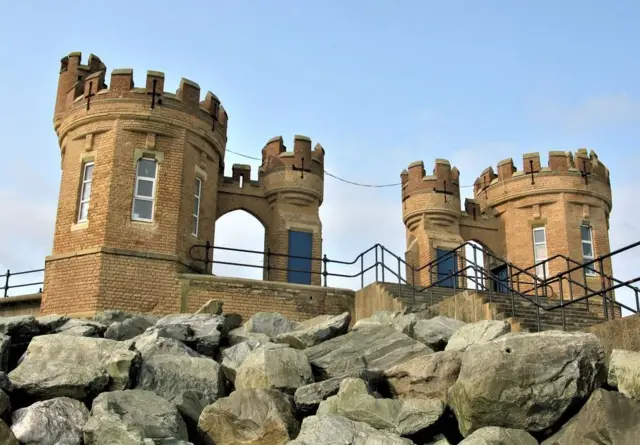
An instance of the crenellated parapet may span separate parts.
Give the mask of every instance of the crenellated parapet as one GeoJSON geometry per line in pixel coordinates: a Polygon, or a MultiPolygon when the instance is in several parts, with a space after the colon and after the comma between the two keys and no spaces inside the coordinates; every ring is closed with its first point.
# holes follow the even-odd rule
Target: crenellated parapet
{"type": "Polygon", "coordinates": [[[598,158],[597,154],[593,150],[589,152],[585,149],[580,149],[574,152],[553,151],[549,152],[547,166],[542,166],[539,153],[527,153],[523,155],[522,169],[518,170],[511,158],[506,159],[498,163],[496,171],[491,167],[486,168],[474,182],[474,192],[475,198],[483,210],[488,206],[495,206],[513,199],[521,199],[536,195],[569,192],[598,197],[608,203],[611,208],[611,194],[609,170],[598,158]]]}
{"type": "Polygon", "coordinates": [[[449,224],[460,217],[460,199],[459,172],[456,167],[451,167],[449,161],[437,158],[431,175],[426,175],[423,161],[417,161],[410,164],[408,168],[401,173],[403,212],[405,223],[422,215],[427,215],[435,222],[441,224],[449,224]]]}
{"type": "Polygon", "coordinates": [[[184,122],[183,126],[197,129],[199,136],[212,140],[212,144],[222,158],[226,139],[228,116],[217,96],[209,91],[201,99],[201,90],[198,84],[182,77],[178,89],[174,92],[165,91],[165,74],[158,71],[147,71],[144,86],[138,87],[134,85],[134,73],[132,69],[114,69],[107,84],[106,79],[107,67],[96,55],[90,55],[86,65],[82,64],[80,52],[73,52],[62,59],[54,116],[54,125],[61,139],[68,127],[87,118],[130,118],[137,119],[143,116],[147,120],[170,124],[184,122]]]}
{"type": "Polygon", "coordinates": [[[312,149],[312,139],[301,135],[295,135],[293,150],[288,152],[281,136],[270,139],[262,150],[262,162],[259,179],[264,188],[265,195],[269,200],[279,196],[299,205],[315,204],[320,205],[323,199],[324,181],[324,160],[325,150],[319,143],[312,149]]]}

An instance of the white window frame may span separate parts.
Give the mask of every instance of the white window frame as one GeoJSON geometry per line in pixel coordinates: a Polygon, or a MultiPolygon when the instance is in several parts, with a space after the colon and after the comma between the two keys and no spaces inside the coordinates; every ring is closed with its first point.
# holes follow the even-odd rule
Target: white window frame
{"type": "Polygon", "coordinates": [[[90,190],[88,196],[84,196],[85,185],[90,183],[92,188],[93,172],[95,169],[93,160],[83,163],[82,173],[82,179],[80,187],[80,191],[77,220],[77,224],[78,223],[88,222],[88,216],[90,199],[91,195],[91,188],[90,190]],[[87,171],[90,166],[92,168],[92,172],[91,179],[87,179],[87,171]],[[86,217],[82,219],[82,209],[86,204],[86,217]]]}
{"type": "MultiPolygon", "coordinates": [[[[543,226],[539,227],[534,227],[532,230],[533,254],[534,258],[534,264],[544,261],[548,259],[547,241],[546,234],[546,228],[543,226]],[[536,258],[536,247],[543,245],[545,254],[544,258],[536,258]],[[544,236],[544,242],[535,242],[535,236],[536,232],[542,232],[544,236]]],[[[535,271],[536,275],[540,278],[549,278],[549,264],[548,262],[544,264],[544,271],[540,265],[535,266],[535,271]]]]}
{"type": "Polygon", "coordinates": [[[200,177],[196,177],[196,189],[194,193],[194,198],[197,202],[197,206],[195,206],[195,212],[191,214],[195,219],[195,224],[192,228],[192,236],[198,237],[199,230],[200,210],[202,191],[202,181],[200,177]]]}
{"type": "Polygon", "coordinates": [[[156,189],[159,164],[155,158],[149,157],[140,157],[136,163],[136,172],[134,190],[134,194],[132,202],[131,216],[133,221],[148,222],[154,222],[156,189]],[[151,214],[151,218],[136,217],[134,212],[136,200],[150,202],[152,203],[151,214]],[[139,176],[138,171],[140,162],[143,160],[147,160],[155,163],[155,177],[139,176]],[[138,187],[140,179],[152,182],[152,186],[151,197],[143,196],[138,195],[138,187]]]}
{"type": "MultiPolygon", "coordinates": [[[[593,241],[593,234],[591,226],[583,224],[580,226],[581,244],[582,254],[583,260],[583,264],[587,262],[595,259],[595,251],[593,241]],[[584,244],[589,244],[591,248],[592,256],[585,256],[584,251],[584,244]],[[582,239],[582,231],[583,227],[587,229],[589,234],[589,240],[582,239]]],[[[585,267],[585,274],[588,276],[596,276],[595,263],[592,263],[591,266],[585,267]]]]}

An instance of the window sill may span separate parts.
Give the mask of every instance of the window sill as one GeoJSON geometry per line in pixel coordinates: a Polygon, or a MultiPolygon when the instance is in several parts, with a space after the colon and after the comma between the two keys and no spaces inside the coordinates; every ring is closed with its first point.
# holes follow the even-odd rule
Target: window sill
{"type": "Polygon", "coordinates": [[[73,232],[74,231],[84,230],[88,228],[89,227],[89,223],[88,220],[86,221],[84,221],[72,224],[70,230],[71,231],[73,232]]]}

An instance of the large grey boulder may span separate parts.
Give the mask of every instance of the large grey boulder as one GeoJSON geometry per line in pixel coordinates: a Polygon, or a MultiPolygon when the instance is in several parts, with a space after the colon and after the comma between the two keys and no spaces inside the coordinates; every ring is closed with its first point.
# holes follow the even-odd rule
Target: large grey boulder
{"type": "Polygon", "coordinates": [[[5,445],[20,445],[20,444],[13,433],[10,428],[4,420],[0,420],[0,444],[5,445]]]}
{"type": "Polygon", "coordinates": [[[314,414],[321,402],[325,400],[329,397],[337,394],[339,390],[343,378],[335,378],[322,381],[316,382],[300,387],[295,391],[294,398],[297,410],[305,416],[314,414]]]}
{"type": "MultiPolygon", "coordinates": [[[[7,370],[11,370],[16,364],[18,360],[27,348],[33,337],[39,335],[43,334],[43,328],[33,316],[27,315],[20,315],[8,317],[0,317],[0,334],[8,335],[11,339],[9,346],[8,366],[7,370]]],[[[5,357],[3,360],[7,360],[5,357]]]]}
{"type": "Polygon", "coordinates": [[[271,337],[267,335],[260,333],[250,332],[246,331],[244,327],[240,327],[230,331],[228,335],[228,341],[229,345],[233,346],[249,340],[253,340],[262,343],[267,343],[272,341],[271,337]]]}
{"type": "Polygon", "coordinates": [[[223,375],[220,365],[211,359],[202,357],[198,358],[165,354],[154,356],[142,362],[135,388],[151,391],[175,404],[185,420],[193,425],[197,425],[198,419],[204,407],[214,402],[220,397],[224,396],[224,384],[223,375]]]}
{"type": "Polygon", "coordinates": [[[161,328],[150,328],[142,334],[137,336],[132,339],[136,350],[139,351],[143,359],[147,359],[153,356],[164,354],[177,355],[195,357],[204,357],[180,341],[168,336],[170,334],[161,328]]]}
{"type": "Polygon", "coordinates": [[[596,389],[587,402],[573,418],[557,433],[542,443],[542,445],[637,445],[640,441],[640,403],[616,392],[596,389]]]}
{"type": "Polygon", "coordinates": [[[296,349],[304,349],[330,339],[346,333],[348,329],[351,319],[349,312],[345,312],[337,316],[327,315],[323,315],[301,322],[296,325],[295,329],[275,336],[275,341],[279,343],[285,343],[296,349]]]}
{"type": "Polygon", "coordinates": [[[250,318],[243,326],[245,331],[251,333],[257,333],[266,335],[271,338],[275,338],[279,335],[289,331],[295,328],[295,324],[287,319],[281,314],[273,312],[259,312],[250,317],[250,318]]]}
{"type": "Polygon", "coordinates": [[[630,398],[640,401],[640,352],[629,351],[618,349],[614,349],[610,355],[607,383],[612,387],[617,388],[619,392],[630,398]]]}
{"type": "Polygon", "coordinates": [[[178,314],[168,315],[158,321],[155,326],[164,330],[167,334],[167,336],[183,342],[188,346],[197,352],[208,357],[214,357],[218,350],[223,335],[227,327],[225,323],[225,317],[222,315],[208,314],[200,313],[202,314],[178,314]]]}
{"type": "Polygon", "coordinates": [[[455,413],[460,431],[466,437],[474,431],[486,426],[497,426],[505,428],[521,429],[531,432],[540,432],[554,425],[567,411],[584,402],[594,390],[602,385],[606,378],[606,371],[603,347],[595,335],[581,332],[548,331],[528,334],[509,335],[470,349],[463,354],[461,370],[457,381],[448,391],[449,404],[455,413]]]}
{"type": "Polygon", "coordinates": [[[13,414],[11,430],[19,441],[26,444],[51,445],[83,445],[83,428],[89,417],[89,411],[83,403],[77,400],[65,397],[61,397],[44,401],[36,402],[28,407],[16,410],[13,414]]]}
{"type": "Polygon", "coordinates": [[[114,322],[108,327],[104,333],[104,337],[109,339],[122,341],[125,340],[129,340],[143,333],[157,322],[157,318],[153,316],[143,315],[136,315],[119,322],[114,322]]]}
{"type": "Polygon", "coordinates": [[[430,348],[397,331],[393,327],[378,325],[367,325],[353,330],[346,334],[329,340],[304,350],[312,366],[316,380],[323,380],[335,377],[353,376],[358,374],[361,370],[382,371],[412,358],[427,355],[434,352],[430,348]]]}
{"type": "Polygon", "coordinates": [[[45,334],[52,333],[66,323],[69,319],[69,317],[55,314],[50,315],[42,316],[36,318],[36,320],[39,324],[41,328],[41,334],[45,334]]]}
{"type": "Polygon", "coordinates": [[[477,430],[461,442],[459,445],[538,445],[538,441],[526,431],[515,429],[508,429],[497,427],[484,427],[477,430]]]}
{"type": "Polygon", "coordinates": [[[294,416],[291,396],[275,390],[261,389],[241,389],[235,391],[229,396],[218,400],[204,409],[199,419],[198,428],[210,442],[206,443],[237,445],[283,445],[296,436],[300,426],[294,416]]]}
{"type": "Polygon", "coordinates": [[[269,343],[260,347],[249,353],[236,372],[235,385],[236,389],[275,389],[292,394],[300,387],[313,382],[313,373],[307,357],[302,351],[291,348],[285,345],[269,343]]]}
{"type": "Polygon", "coordinates": [[[424,356],[419,356],[385,370],[384,375],[387,381],[390,391],[394,397],[401,399],[412,398],[435,398],[445,401],[447,400],[447,391],[456,381],[460,372],[462,352],[456,351],[442,351],[424,356]]]}
{"type": "Polygon", "coordinates": [[[407,335],[412,336],[415,323],[420,319],[420,315],[416,313],[394,312],[386,310],[382,310],[374,313],[371,317],[358,320],[359,321],[354,324],[353,329],[357,329],[382,325],[392,327],[397,331],[407,335]]]}
{"type": "Polygon", "coordinates": [[[84,445],[138,445],[145,439],[171,439],[188,440],[186,426],[184,421],[174,405],[163,398],[150,391],[138,390],[126,390],[101,393],[93,402],[89,420],[84,427],[84,445]]]}
{"type": "Polygon", "coordinates": [[[127,319],[132,317],[133,315],[124,311],[117,309],[108,309],[97,313],[93,316],[93,320],[104,325],[109,326],[113,323],[117,322],[121,322],[127,319]]]}
{"type": "Polygon", "coordinates": [[[338,394],[320,403],[318,410],[318,415],[334,414],[343,416],[351,420],[366,423],[377,429],[393,432],[399,435],[411,435],[430,427],[442,416],[445,406],[441,400],[433,399],[407,399],[403,400],[391,399],[378,399],[371,394],[365,382],[361,379],[347,378],[341,382],[338,394]]]}
{"type": "Polygon", "coordinates": [[[133,348],[133,342],[119,342],[111,340],[53,334],[35,337],[28,347],[26,357],[18,367],[8,374],[15,389],[34,397],[44,399],[59,397],[68,397],[80,400],[92,397],[101,392],[128,388],[139,364],[140,356],[133,348]]]}
{"type": "Polygon", "coordinates": [[[300,433],[295,440],[288,442],[287,445],[404,445],[411,445],[415,444],[411,440],[400,437],[390,432],[377,430],[363,422],[353,421],[342,416],[336,415],[323,415],[321,416],[311,416],[304,419],[302,423],[300,433]]]}
{"type": "Polygon", "coordinates": [[[107,326],[99,322],[85,319],[69,319],[62,325],[51,332],[72,336],[85,337],[94,337],[101,338],[107,329],[107,326]]]}
{"type": "Polygon", "coordinates": [[[443,351],[450,339],[458,329],[465,325],[465,322],[443,316],[437,316],[430,319],[422,320],[418,320],[413,327],[413,338],[425,344],[434,350],[443,351]]]}
{"type": "Polygon", "coordinates": [[[228,380],[233,383],[235,382],[236,374],[237,371],[244,362],[251,352],[267,342],[263,342],[250,338],[247,340],[230,347],[223,350],[221,355],[222,359],[221,364],[225,375],[228,380]]]}
{"type": "Polygon", "coordinates": [[[472,346],[484,344],[510,332],[511,330],[510,324],[505,321],[491,320],[485,320],[467,324],[458,328],[450,338],[445,348],[445,351],[451,351],[456,350],[463,351],[472,346]]]}

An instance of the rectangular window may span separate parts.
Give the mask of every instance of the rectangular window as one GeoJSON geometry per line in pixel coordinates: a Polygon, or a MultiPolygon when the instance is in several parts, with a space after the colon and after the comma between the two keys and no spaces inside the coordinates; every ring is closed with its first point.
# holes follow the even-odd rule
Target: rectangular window
{"type": "MultiPolygon", "coordinates": [[[[533,229],[534,265],[544,261],[548,258],[547,253],[546,233],[544,227],[537,227],[533,229]]],[[[535,269],[537,276],[541,278],[549,277],[549,264],[545,263],[544,265],[537,265],[535,269]]]]}
{"type": "Polygon", "coordinates": [[[192,217],[192,234],[197,237],[198,236],[199,220],[199,213],[201,197],[202,188],[202,184],[201,179],[196,177],[195,183],[194,202],[194,207],[192,217]]]}
{"type": "Polygon", "coordinates": [[[145,158],[138,159],[133,203],[132,218],[133,220],[149,222],[153,220],[154,204],[156,187],[157,163],[155,159],[145,158]]]}
{"type": "MultiPolygon", "coordinates": [[[[592,231],[591,227],[582,224],[581,228],[581,243],[582,247],[583,263],[589,262],[595,259],[592,236],[592,231]]],[[[587,276],[596,276],[595,264],[593,263],[585,267],[585,272],[587,276]]]]}
{"type": "Polygon", "coordinates": [[[83,166],[83,174],[80,193],[80,198],[77,221],[78,223],[88,221],[88,214],[91,191],[92,179],[92,174],[94,166],[94,162],[86,162],[83,166]]]}

